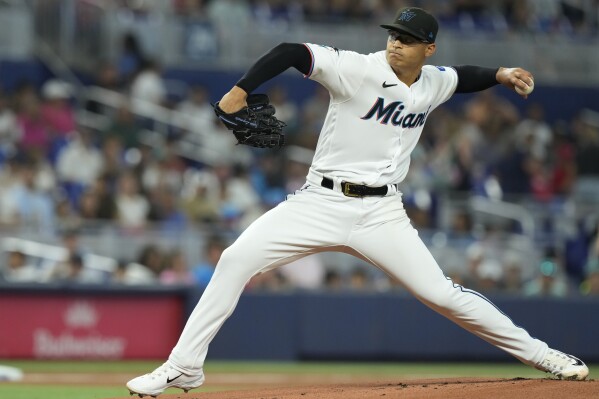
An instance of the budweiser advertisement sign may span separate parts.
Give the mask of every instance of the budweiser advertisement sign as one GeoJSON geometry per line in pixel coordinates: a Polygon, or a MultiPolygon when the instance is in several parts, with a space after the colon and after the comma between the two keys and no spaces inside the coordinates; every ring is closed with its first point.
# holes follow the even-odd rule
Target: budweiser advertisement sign
{"type": "Polygon", "coordinates": [[[183,300],[176,296],[96,296],[82,297],[47,295],[0,295],[0,358],[75,358],[98,359],[147,358],[163,358],[167,356],[177,340],[182,328],[183,318],[183,300]]]}

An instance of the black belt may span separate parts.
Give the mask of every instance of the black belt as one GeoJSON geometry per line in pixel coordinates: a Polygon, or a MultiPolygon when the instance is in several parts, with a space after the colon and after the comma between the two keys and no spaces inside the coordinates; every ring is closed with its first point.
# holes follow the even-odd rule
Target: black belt
{"type": "MultiPolygon", "coordinates": [[[[356,184],[343,181],[341,184],[342,191],[345,196],[352,197],[379,196],[385,196],[388,191],[388,186],[375,187],[371,187],[363,185],[356,184]]],[[[321,184],[321,186],[332,190],[334,189],[334,181],[326,177],[323,177],[321,184]]]]}

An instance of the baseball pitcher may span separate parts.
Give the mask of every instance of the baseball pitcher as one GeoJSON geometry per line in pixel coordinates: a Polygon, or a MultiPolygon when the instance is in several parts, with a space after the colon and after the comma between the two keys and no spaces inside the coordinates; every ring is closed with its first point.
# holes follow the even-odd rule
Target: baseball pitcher
{"type": "Polygon", "coordinates": [[[411,153],[415,147],[430,113],[454,94],[481,91],[500,83],[526,97],[534,83],[531,73],[521,68],[486,68],[475,66],[441,66],[425,65],[427,59],[435,53],[438,24],[434,17],[422,9],[410,7],[400,10],[392,23],[382,26],[387,32],[386,49],[366,55],[315,44],[280,44],[258,60],[233,88],[215,106],[215,112],[241,143],[261,147],[276,147],[283,144],[282,123],[277,120],[266,96],[250,94],[260,85],[291,67],[323,85],[330,92],[330,102],[313,161],[303,187],[257,220],[223,253],[211,281],[189,319],[167,362],[152,372],[129,381],[126,385],[132,394],[157,396],[170,386],[186,391],[200,386],[204,381],[203,367],[209,345],[221,326],[232,313],[247,282],[254,276],[308,255],[325,251],[345,252],[370,263],[397,279],[405,288],[426,305],[482,339],[512,355],[524,363],[563,379],[584,380],[588,374],[588,367],[580,359],[553,349],[517,325],[484,296],[455,283],[446,277],[410,223],[402,203],[401,183],[408,171],[411,153]]]}

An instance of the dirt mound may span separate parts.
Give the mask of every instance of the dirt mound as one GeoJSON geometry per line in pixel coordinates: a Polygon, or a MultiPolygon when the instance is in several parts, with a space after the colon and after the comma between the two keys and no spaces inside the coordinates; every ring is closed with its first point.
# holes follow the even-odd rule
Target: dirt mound
{"type": "MultiPolygon", "coordinates": [[[[182,393],[161,395],[158,399],[305,399],[309,398],[330,399],[396,398],[425,399],[483,398],[506,399],[597,398],[599,397],[599,381],[562,381],[547,379],[492,379],[470,378],[457,378],[455,379],[429,379],[368,383],[321,385],[268,388],[253,388],[245,390],[210,392],[191,391],[187,394],[182,393]]],[[[112,399],[132,399],[128,397],[112,399]]]]}

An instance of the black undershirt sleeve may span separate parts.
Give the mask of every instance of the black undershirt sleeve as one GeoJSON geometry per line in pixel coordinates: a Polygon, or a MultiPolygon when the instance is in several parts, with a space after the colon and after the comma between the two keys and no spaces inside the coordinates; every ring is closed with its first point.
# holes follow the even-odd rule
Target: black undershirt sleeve
{"type": "Polygon", "coordinates": [[[312,57],[310,52],[305,45],[296,43],[281,43],[260,58],[237,83],[236,86],[240,87],[249,94],[263,83],[271,79],[291,67],[293,67],[305,75],[309,74],[312,63],[312,57]]]}
{"type": "Polygon", "coordinates": [[[499,68],[490,68],[468,65],[461,65],[459,66],[451,66],[456,70],[458,77],[458,83],[455,92],[458,93],[470,93],[484,90],[498,84],[496,78],[496,74],[499,68]]]}

